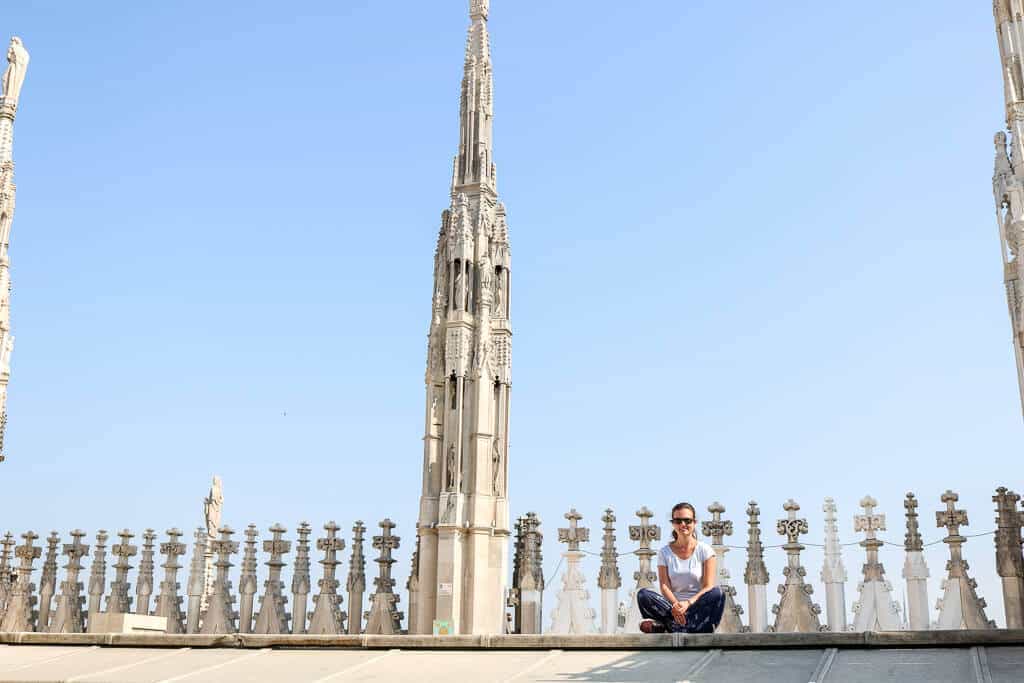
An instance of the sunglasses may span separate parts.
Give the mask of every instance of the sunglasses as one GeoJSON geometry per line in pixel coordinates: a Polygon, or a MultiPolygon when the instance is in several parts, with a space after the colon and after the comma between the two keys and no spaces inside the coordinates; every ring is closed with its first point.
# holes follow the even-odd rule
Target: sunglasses
{"type": "Polygon", "coordinates": [[[673,524],[680,525],[684,524],[690,527],[695,522],[695,518],[675,518],[670,519],[673,524]]]}

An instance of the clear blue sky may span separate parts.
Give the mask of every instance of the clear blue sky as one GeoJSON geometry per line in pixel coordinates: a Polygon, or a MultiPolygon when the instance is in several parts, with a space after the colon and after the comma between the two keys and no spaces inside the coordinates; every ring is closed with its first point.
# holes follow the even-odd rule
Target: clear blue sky
{"type": "MultiPolygon", "coordinates": [[[[942,490],[956,488],[977,532],[992,529],[992,491],[1000,483],[1019,489],[1022,428],[991,192],[992,135],[1003,123],[1000,71],[990,5],[949,0],[763,3],[746,1],[493,0],[491,24],[496,80],[496,159],[511,226],[515,332],[510,485],[513,515],[536,509],[544,521],[548,573],[558,561],[557,529],[570,505],[583,512],[599,550],[599,515],[609,505],[620,515],[619,550],[630,548],[626,527],[642,504],[664,517],[678,499],[725,503],[743,545],[745,502],[759,500],[768,544],[787,497],[800,501],[820,542],[822,497],[836,497],[848,542],[857,500],[870,492],[889,516],[888,539],[902,540],[904,492],[919,494],[926,541],[943,536],[932,524],[942,490]]],[[[394,519],[403,542],[395,572],[405,586],[420,490],[425,360],[433,252],[440,211],[447,206],[467,17],[465,0],[344,0],[143,3],[22,1],[5,5],[0,32],[21,35],[32,55],[15,133],[18,197],[12,242],[14,349],[1,526],[13,530],[195,527],[212,473],[225,477],[225,521],[234,525],[394,519]]],[[[990,536],[964,548],[994,617],[1003,618],[990,536]]],[[[899,592],[902,552],[887,548],[882,561],[899,592]]],[[[846,555],[852,604],[863,553],[854,546],[846,555]]],[[[945,560],[942,546],[930,552],[933,601],[945,560]]],[[[807,551],[808,578],[818,585],[820,552],[807,551]]],[[[782,552],[768,556],[773,585],[781,581],[782,552]]],[[[735,583],[741,583],[744,552],[728,557],[735,583]]],[[[623,557],[622,575],[629,586],[635,563],[623,557]]]]}

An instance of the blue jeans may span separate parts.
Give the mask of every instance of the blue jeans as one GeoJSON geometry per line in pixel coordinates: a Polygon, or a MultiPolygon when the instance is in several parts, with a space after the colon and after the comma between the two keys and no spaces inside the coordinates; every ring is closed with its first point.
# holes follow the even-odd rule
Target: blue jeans
{"type": "Polygon", "coordinates": [[[677,623],[673,617],[671,603],[659,593],[650,589],[641,589],[637,595],[638,606],[643,617],[662,624],[668,632],[699,633],[712,633],[722,619],[725,603],[725,595],[719,587],[715,586],[701,596],[687,609],[685,626],[677,623]]]}

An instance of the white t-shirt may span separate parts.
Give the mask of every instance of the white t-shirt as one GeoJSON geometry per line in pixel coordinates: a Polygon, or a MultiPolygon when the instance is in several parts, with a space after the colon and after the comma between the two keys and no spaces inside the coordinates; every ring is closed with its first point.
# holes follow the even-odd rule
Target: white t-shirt
{"type": "Polygon", "coordinates": [[[716,555],[714,549],[706,543],[698,541],[696,548],[689,558],[684,560],[674,553],[669,545],[662,546],[658,554],[657,566],[666,567],[672,591],[678,600],[688,600],[701,590],[704,561],[716,555]]]}

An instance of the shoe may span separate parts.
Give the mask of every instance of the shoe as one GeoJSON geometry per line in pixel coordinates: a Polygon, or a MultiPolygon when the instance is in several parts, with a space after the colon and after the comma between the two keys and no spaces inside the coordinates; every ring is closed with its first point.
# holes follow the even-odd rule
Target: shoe
{"type": "Polygon", "coordinates": [[[656,633],[665,633],[667,630],[664,625],[653,620],[649,619],[640,622],[640,631],[647,634],[656,633]]]}

